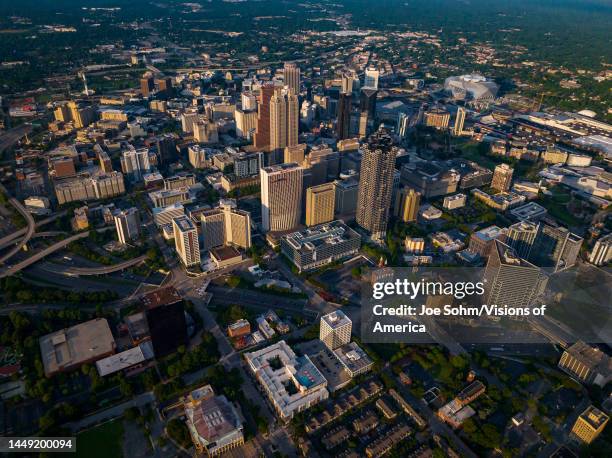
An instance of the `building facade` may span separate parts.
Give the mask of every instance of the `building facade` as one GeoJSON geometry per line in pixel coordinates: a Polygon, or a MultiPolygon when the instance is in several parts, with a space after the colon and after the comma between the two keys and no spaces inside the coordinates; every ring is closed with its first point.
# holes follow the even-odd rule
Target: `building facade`
{"type": "Polygon", "coordinates": [[[351,341],[352,322],[341,310],[336,310],[321,317],[320,324],[320,334],[319,339],[332,351],[347,344],[351,341]]]}
{"type": "Polygon", "coordinates": [[[361,237],[341,221],[332,221],[332,222],[314,226],[304,230],[285,235],[281,239],[281,252],[297,267],[300,272],[314,269],[358,253],[361,243],[361,237]]]}
{"type": "Polygon", "coordinates": [[[260,169],[261,187],[262,225],[264,231],[288,231],[298,226],[300,222],[302,200],[303,168],[293,163],[266,167],[260,169]]]}
{"type": "Polygon", "coordinates": [[[175,242],[175,248],[181,262],[187,267],[196,266],[200,264],[200,250],[197,229],[193,222],[185,215],[172,219],[175,242]]]}
{"type": "Polygon", "coordinates": [[[327,183],[316,186],[309,187],[306,192],[306,215],[305,222],[307,226],[312,226],[332,221],[334,219],[335,199],[335,188],[333,183],[327,183]]]}
{"type": "Polygon", "coordinates": [[[370,233],[373,239],[380,240],[385,236],[388,222],[389,210],[392,198],[396,154],[392,146],[392,140],[386,131],[380,131],[370,137],[363,149],[363,157],[361,165],[357,207],[356,212],[356,221],[364,229],[370,233]]]}
{"type": "Polygon", "coordinates": [[[135,206],[126,210],[122,210],[114,215],[114,220],[117,232],[119,243],[126,244],[138,238],[140,234],[140,221],[138,209],[135,206]]]}

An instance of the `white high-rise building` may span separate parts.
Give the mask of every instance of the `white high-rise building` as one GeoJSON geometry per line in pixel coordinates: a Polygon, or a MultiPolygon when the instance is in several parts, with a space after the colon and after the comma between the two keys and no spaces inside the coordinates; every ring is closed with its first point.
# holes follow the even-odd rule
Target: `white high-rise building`
{"type": "Polygon", "coordinates": [[[257,111],[257,98],[253,92],[249,91],[243,91],[241,95],[241,106],[242,110],[246,112],[251,111],[257,111]]]}
{"type": "Polygon", "coordinates": [[[151,168],[149,157],[149,150],[146,148],[142,148],[136,149],[132,147],[131,148],[122,152],[121,165],[123,173],[129,175],[134,180],[138,181],[142,179],[143,174],[150,172],[151,168]]]}
{"type": "Polygon", "coordinates": [[[588,258],[589,262],[595,265],[600,266],[607,264],[612,258],[612,234],[607,234],[596,241],[594,246],[588,258]]]}
{"type": "Polygon", "coordinates": [[[455,119],[455,121],[453,129],[453,135],[457,136],[461,136],[463,130],[466,117],[466,111],[463,107],[458,107],[455,119]]]}
{"type": "Polygon", "coordinates": [[[409,117],[406,113],[402,112],[401,111],[398,115],[397,125],[396,130],[400,138],[405,138],[408,132],[409,127],[409,121],[410,121],[409,117]]]}
{"type": "Polygon", "coordinates": [[[187,267],[195,266],[200,264],[200,252],[197,228],[190,218],[185,215],[172,219],[176,251],[182,263],[187,267]]]}
{"type": "Polygon", "coordinates": [[[117,232],[119,242],[122,244],[126,244],[139,237],[140,231],[140,221],[138,209],[135,206],[126,210],[122,210],[114,215],[114,220],[117,232]]]}
{"type": "Polygon", "coordinates": [[[236,127],[236,133],[238,137],[250,139],[254,133],[256,129],[257,123],[257,115],[258,115],[256,111],[247,111],[243,109],[236,108],[234,115],[235,119],[236,127]]]}
{"type": "Polygon", "coordinates": [[[206,251],[218,246],[229,245],[233,245],[246,249],[251,247],[251,220],[249,212],[237,209],[236,201],[231,199],[222,199],[218,208],[203,211],[200,217],[201,221],[201,228],[203,243],[202,249],[206,251]]]}
{"type": "Polygon", "coordinates": [[[264,231],[286,231],[296,228],[300,223],[302,199],[303,179],[303,168],[294,163],[265,167],[260,170],[261,186],[262,226],[264,231]]]}
{"type": "Polygon", "coordinates": [[[208,148],[202,146],[197,144],[195,144],[188,147],[188,158],[190,163],[194,168],[198,169],[207,168],[211,166],[211,158],[215,152],[215,150],[208,148]]]}
{"type": "Polygon", "coordinates": [[[379,71],[375,68],[369,68],[365,70],[364,88],[374,89],[378,89],[379,71]]]}
{"type": "Polygon", "coordinates": [[[302,102],[300,113],[301,120],[306,126],[311,126],[314,120],[316,115],[317,105],[313,104],[306,100],[302,102]]]}
{"type": "Polygon", "coordinates": [[[337,310],[321,317],[320,324],[320,339],[330,350],[334,350],[350,342],[351,340],[352,322],[342,311],[337,310]]]}

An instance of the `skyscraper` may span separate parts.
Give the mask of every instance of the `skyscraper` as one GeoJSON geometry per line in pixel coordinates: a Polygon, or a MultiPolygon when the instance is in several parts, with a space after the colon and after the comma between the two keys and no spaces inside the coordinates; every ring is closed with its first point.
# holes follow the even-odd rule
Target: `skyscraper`
{"type": "Polygon", "coordinates": [[[281,91],[277,91],[271,98],[269,103],[270,121],[270,137],[269,152],[275,156],[270,158],[269,164],[281,163],[285,147],[298,145],[299,108],[298,103],[298,97],[290,92],[281,91]]]}
{"type": "Polygon", "coordinates": [[[157,148],[157,152],[159,159],[162,164],[166,164],[171,162],[176,159],[177,155],[176,144],[175,139],[172,134],[165,134],[158,137],[156,143],[157,148]]]}
{"type": "Polygon", "coordinates": [[[406,113],[400,112],[398,115],[398,117],[396,129],[397,133],[402,139],[406,137],[409,128],[410,118],[406,113]]]}
{"type": "Polygon", "coordinates": [[[285,85],[289,87],[293,95],[299,95],[300,91],[300,68],[294,63],[285,63],[284,65],[283,76],[285,85]]]}
{"type": "Polygon", "coordinates": [[[392,197],[395,160],[396,154],[392,147],[392,139],[385,130],[380,130],[369,138],[368,142],[363,148],[363,156],[361,164],[356,219],[357,223],[371,234],[373,239],[380,240],[385,237],[388,220],[388,214],[392,197]]]}
{"type": "Polygon", "coordinates": [[[132,147],[131,148],[122,152],[121,161],[121,167],[124,174],[129,175],[132,179],[137,181],[142,179],[142,175],[149,172],[151,170],[151,166],[149,158],[149,150],[146,148],[142,148],[136,149],[132,147]]]}
{"type": "Polygon", "coordinates": [[[458,136],[462,134],[465,121],[466,117],[466,112],[464,108],[460,107],[458,107],[454,125],[453,130],[453,135],[458,136]]]}
{"type": "Polygon", "coordinates": [[[329,182],[337,178],[340,170],[340,156],[338,152],[334,151],[330,148],[323,145],[318,145],[313,147],[308,155],[302,164],[306,171],[310,172],[310,181],[306,182],[306,177],[305,180],[307,186],[313,186],[329,182]]]}
{"type": "Polygon", "coordinates": [[[158,78],[154,80],[154,86],[157,91],[159,95],[170,97],[173,93],[173,89],[172,78],[168,77],[164,77],[162,78],[158,78]]]}
{"type": "Polygon", "coordinates": [[[376,89],[368,88],[363,88],[360,93],[360,104],[359,108],[361,113],[367,113],[368,117],[374,118],[376,111],[376,103],[378,91],[376,89]]]}
{"type": "Polygon", "coordinates": [[[258,105],[258,115],[256,131],[254,138],[254,146],[259,149],[265,149],[269,148],[270,142],[270,100],[275,92],[275,84],[270,82],[263,85],[260,90],[258,105]]]}
{"type": "Polygon", "coordinates": [[[350,137],[350,125],[351,103],[352,97],[350,93],[341,93],[339,98],[338,107],[338,113],[336,130],[337,136],[339,140],[345,139],[350,137]]]}
{"type": "Polygon", "coordinates": [[[316,186],[309,187],[306,192],[306,226],[312,226],[328,222],[334,220],[335,196],[335,188],[333,183],[327,183],[316,186]]]}
{"type": "Polygon", "coordinates": [[[149,97],[150,93],[154,90],[155,86],[153,77],[149,74],[140,79],[140,87],[141,93],[143,97],[149,97]]]}
{"type": "Polygon", "coordinates": [[[244,138],[250,138],[253,132],[255,132],[257,124],[257,112],[253,111],[246,111],[242,109],[236,108],[234,113],[236,125],[236,132],[237,136],[244,138]]]}
{"type": "Polygon", "coordinates": [[[113,172],[112,163],[110,157],[106,151],[100,149],[97,153],[97,156],[99,161],[100,169],[105,173],[109,173],[113,172]]]}
{"type": "Polygon", "coordinates": [[[484,274],[486,303],[512,307],[524,307],[534,305],[539,295],[543,292],[547,282],[547,277],[541,269],[518,256],[510,247],[496,239],[490,253],[484,274]]]}
{"type": "Polygon", "coordinates": [[[376,109],[377,90],[369,88],[363,88],[360,92],[359,109],[360,113],[359,118],[359,126],[358,131],[360,137],[365,137],[370,133],[373,127],[376,109]]]}
{"type": "Polygon", "coordinates": [[[394,215],[404,222],[411,222],[416,221],[419,209],[420,200],[421,194],[413,189],[408,187],[405,187],[398,189],[394,207],[394,215]]]}
{"type": "Polygon", "coordinates": [[[287,102],[285,96],[281,94],[275,93],[271,98],[269,103],[270,107],[270,139],[269,148],[271,152],[287,146],[287,116],[287,102]]]}
{"type": "Polygon", "coordinates": [[[122,210],[114,215],[114,220],[117,232],[119,242],[122,244],[126,244],[130,241],[138,238],[140,231],[140,221],[138,209],[135,206],[126,210],[122,210]]]}
{"type": "Polygon", "coordinates": [[[94,121],[96,117],[96,113],[93,107],[89,106],[82,106],[78,104],[74,101],[70,101],[67,105],[70,115],[70,120],[72,120],[75,128],[81,128],[86,127],[94,121]]]}
{"type": "Polygon", "coordinates": [[[591,263],[595,265],[600,266],[607,264],[612,258],[612,234],[607,234],[596,241],[590,254],[588,260],[591,263]]]}
{"type": "Polygon", "coordinates": [[[356,74],[354,70],[348,70],[342,74],[341,81],[341,92],[346,93],[352,93],[355,88],[355,83],[358,79],[356,74]]]}
{"type": "Polygon", "coordinates": [[[300,164],[304,161],[307,144],[296,144],[296,145],[290,146],[285,147],[284,154],[284,158],[283,163],[295,163],[300,164]]]}
{"type": "Polygon", "coordinates": [[[335,197],[335,211],[337,216],[343,219],[351,219],[355,217],[356,207],[357,207],[359,183],[356,179],[351,177],[343,180],[335,180],[334,185],[336,194],[335,197]]]}
{"type": "Polygon", "coordinates": [[[533,247],[538,233],[539,226],[530,222],[524,221],[520,221],[510,226],[507,231],[506,238],[506,242],[516,253],[520,257],[524,259],[529,259],[533,247]]]}
{"type": "Polygon", "coordinates": [[[375,68],[370,67],[365,70],[364,86],[362,87],[373,89],[378,89],[379,71],[375,68]]]}
{"type": "Polygon", "coordinates": [[[194,138],[197,142],[202,143],[218,143],[219,139],[218,130],[217,124],[213,121],[208,119],[204,119],[194,124],[193,128],[194,138]]]}
{"type": "Polygon", "coordinates": [[[182,263],[187,267],[195,266],[200,264],[200,250],[197,229],[194,223],[186,215],[172,219],[175,242],[175,249],[182,263]]]}
{"type": "Polygon", "coordinates": [[[206,251],[218,246],[227,245],[237,246],[246,249],[251,248],[251,220],[249,212],[237,209],[236,202],[231,199],[222,199],[218,208],[203,211],[201,215],[201,227],[203,242],[202,249],[206,251]]]}
{"type": "Polygon", "coordinates": [[[500,164],[495,167],[491,185],[492,188],[501,192],[505,192],[509,190],[511,185],[513,172],[513,168],[506,164],[500,164]]]}
{"type": "Polygon", "coordinates": [[[331,350],[333,350],[351,342],[352,322],[341,310],[337,310],[321,317],[320,324],[320,334],[319,339],[331,350]]]}
{"type": "Polygon", "coordinates": [[[262,226],[264,231],[285,231],[293,229],[299,225],[301,213],[303,177],[303,168],[294,163],[265,167],[260,170],[261,185],[262,226]]]}
{"type": "Polygon", "coordinates": [[[243,91],[241,94],[241,109],[246,112],[252,111],[256,111],[257,107],[257,99],[255,95],[250,91],[243,91]]]}
{"type": "Polygon", "coordinates": [[[575,264],[583,241],[583,239],[562,226],[555,227],[545,223],[540,229],[535,242],[534,249],[532,250],[530,259],[538,265],[545,268],[552,268],[554,272],[562,271],[571,267],[575,264]]]}

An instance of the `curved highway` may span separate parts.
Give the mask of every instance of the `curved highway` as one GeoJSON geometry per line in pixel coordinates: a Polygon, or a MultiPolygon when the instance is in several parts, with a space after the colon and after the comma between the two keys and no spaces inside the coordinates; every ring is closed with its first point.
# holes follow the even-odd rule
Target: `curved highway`
{"type": "Polygon", "coordinates": [[[41,232],[35,232],[35,234],[31,237],[33,238],[48,237],[54,237],[67,234],[67,232],[63,231],[45,231],[41,232]]]}
{"type": "Polygon", "coordinates": [[[45,270],[56,273],[72,276],[82,276],[103,275],[123,270],[130,267],[141,263],[146,260],[147,256],[143,255],[114,265],[87,268],[73,267],[66,267],[59,265],[52,266],[57,268],[57,270],[51,268],[51,266],[44,266],[45,270]]]}
{"type": "MultiPolygon", "coordinates": [[[[0,257],[0,264],[4,264],[6,260],[10,258],[22,249],[32,237],[35,231],[35,223],[32,216],[15,197],[11,197],[8,202],[14,206],[25,219],[27,223],[27,227],[24,238],[18,242],[16,246],[12,248],[9,252],[0,257]]],[[[8,192],[4,186],[0,184],[0,191],[9,196],[8,192]]]]}
{"type": "MultiPolygon", "coordinates": [[[[12,275],[33,264],[56,251],[64,248],[72,242],[89,236],[90,231],[84,231],[86,232],[79,233],[67,238],[52,245],[24,260],[14,265],[8,266],[1,270],[0,271],[0,278],[12,275]]],[[[104,231],[109,229],[113,229],[113,227],[103,228],[97,231],[99,232],[104,231]]]]}
{"type": "MultiPolygon", "coordinates": [[[[0,239],[0,249],[3,249],[15,243],[14,240],[26,234],[28,228],[23,228],[12,233],[0,239]]],[[[66,211],[64,210],[34,224],[36,228],[37,228],[49,223],[60,217],[65,215],[66,211]]]]}

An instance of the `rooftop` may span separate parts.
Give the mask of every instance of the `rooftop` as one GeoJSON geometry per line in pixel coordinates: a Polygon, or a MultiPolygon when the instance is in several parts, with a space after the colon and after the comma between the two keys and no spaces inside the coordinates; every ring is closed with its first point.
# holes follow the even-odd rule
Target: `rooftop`
{"type": "Polygon", "coordinates": [[[593,429],[597,430],[608,421],[609,417],[604,413],[595,407],[591,405],[580,415],[580,419],[585,422],[589,424],[593,429]]]}
{"type": "Polygon", "coordinates": [[[141,301],[145,307],[151,309],[163,305],[169,305],[178,302],[182,299],[180,295],[174,287],[170,286],[169,287],[158,289],[150,293],[146,294],[141,297],[141,301]]]}
{"type": "Polygon", "coordinates": [[[321,317],[321,320],[325,322],[327,325],[333,329],[337,329],[346,325],[351,325],[352,323],[350,319],[340,310],[336,310],[332,312],[321,317]]]}
{"type": "Polygon", "coordinates": [[[97,318],[41,337],[39,343],[45,372],[48,376],[65,369],[75,367],[86,362],[93,361],[99,358],[113,353],[115,349],[115,343],[107,320],[103,318],[97,318]]]}
{"type": "Polygon", "coordinates": [[[211,257],[218,261],[224,261],[232,259],[241,256],[240,252],[235,248],[231,246],[223,246],[221,247],[217,247],[210,250],[211,257]]]}
{"type": "Polygon", "coordinates": [[[297,357],[285,341],[281,341],[260,350],[244,354],[247,362],[259,381],[266,389],[272,401],[281,413],[282,417],[291,417],[294,412],[303,409],[305,405],[310,405],[328,396],[326,387],[328,382],[312,362],[308,356],[297,357]]]}
{"type": "Polygon", "coordinates": [[[499,241],[500,240],[495,240],[495,245],[501,264],[506,265],[511,265],[519,267],[528,267],[538,269],[538,268],[529,262],[519,257],[513,249],[504,243],[499,241]]]}
{"type": "Polygon", "coordinates": [[[347,226],[340,220],[322,224],[291,233],[284,236],[285,240],[296,250],[313,251],[324,245],[334,245],[341,242],[350,240],[360,238],[359,234],[347,226]]]}
{"type": "Polygon", "coordinates": [[[190,231],[192,230],[196,230],[196,227],[190,218],[184,215],[172,219],[174,223],[176,226],[182,232],[190,231]]]}
{"type": "Polygon", "coordinates": [[[521,220],[529,220],[535,218],[539,218],[547,213],[546,209],[540,205],[534,202],[530,202],[526,204],[516,208],[510,211],[512,215],[521,220]]]}
{"type": "Polygon", "coordinates": [[[242,425],[238,414],[235,408],[225,396],[215,396],[213,389],[209,384],[191,392],[184,400],[185,413],[187,417],[187,424],[192,436],[196,436],[203,447],[211,449],[226,443],[230,443],[238,437],[242,436],[242,425]]]}
{"type": "Polygon", "coordinates": [[[566,350],[571,356],[581,361],[584,365],[605,375],[612,373],[612,358],[598,348],[593,347],[582,341],[578,341],[566,350]]]}
{"type": "Polygon", "coordinates": [[[341,363],[352,373],[356,373],[372,365],[373,362],[364,350],[358,346],[354,341],[347,344],[334,350],[334,353],[341,363]]]}
{"type": "Polygon", "coordinates": [[[502,229],[494,225],[475,232],[474,235],[480,239],[486,242],[493,240],[498,238],[502,232],[502,229]]]}
{"type": "Polygon", "coordinates": [[[137,346],[124,351],[96,361],[96,365],[98,372],[102,377],[131,367],[153,358],[154,358],[152,343],[150,341],[146,341],[137,346]]]}

